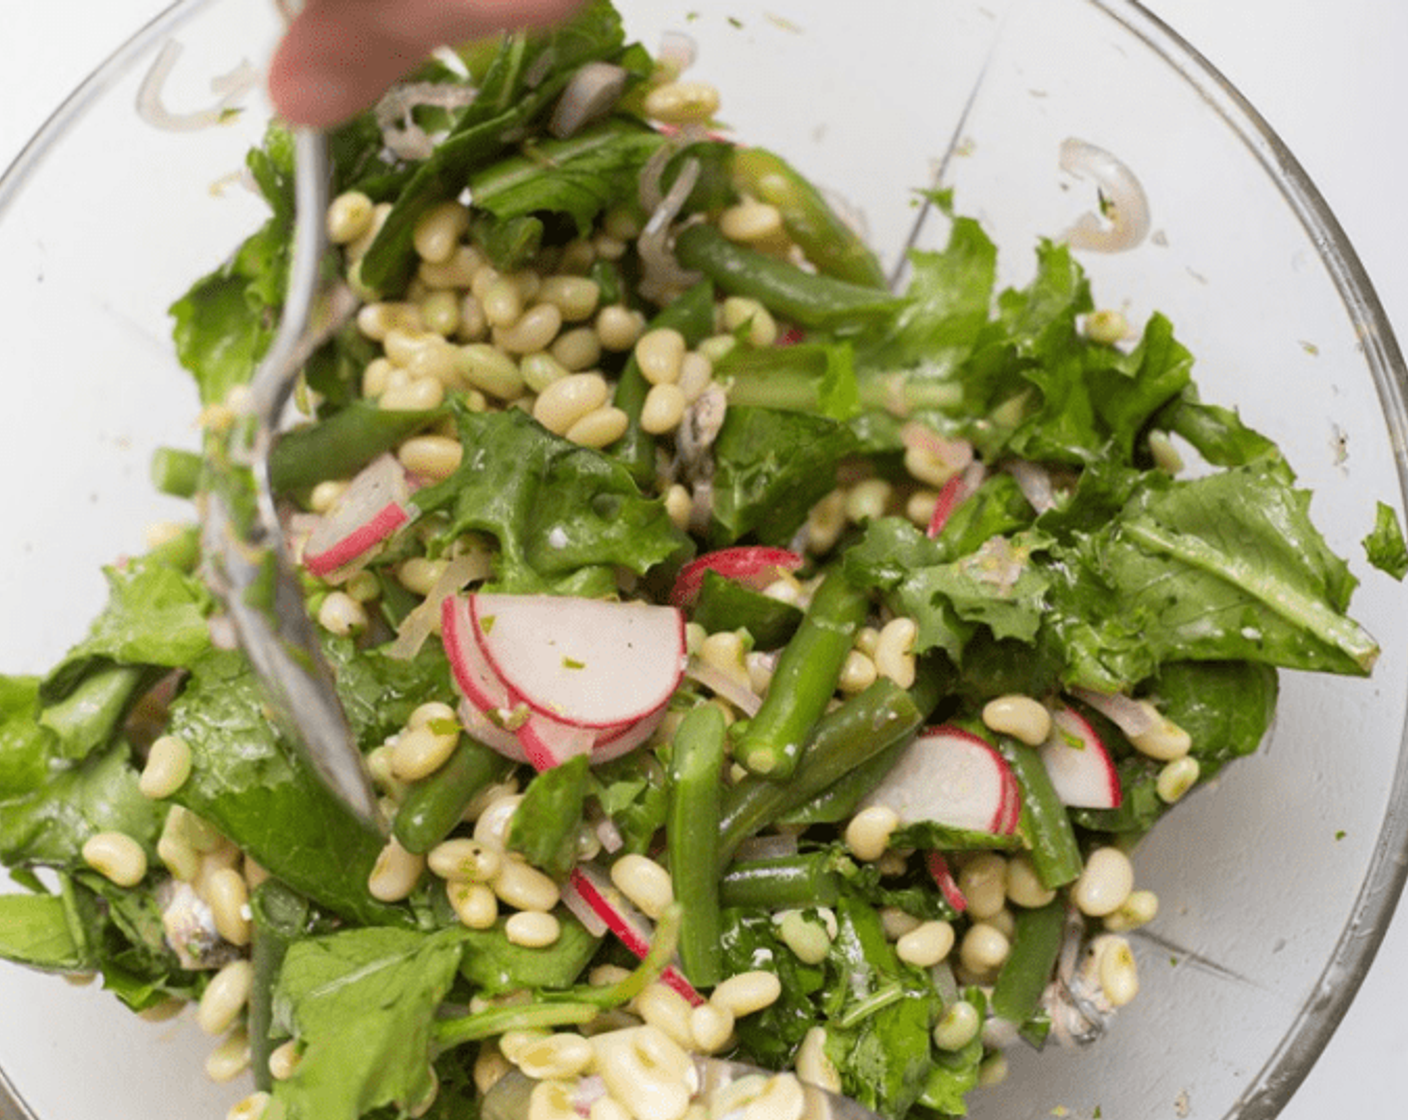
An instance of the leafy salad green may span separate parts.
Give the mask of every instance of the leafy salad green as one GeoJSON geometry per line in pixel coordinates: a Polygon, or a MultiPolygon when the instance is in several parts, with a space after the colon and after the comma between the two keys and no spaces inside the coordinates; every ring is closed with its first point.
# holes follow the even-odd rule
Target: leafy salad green
{"type": "MultiPolygon", "coordinates": [[[[205,1029],[246,1041],[266,1117],[464,1117],[524,1040],[651,1020],[645,992],[703,1005],[727,978],[764,972],[779,980],[773,1000],[732,1011],[722,1037],[692,1046],[819,1080],[890,1118],[962,1115],[966,1095],[1002,1066],[982,1021],[1001,1019],[1034,1044],[1095,1029],[1128,989],[1054,971],[1062,944],[1106,945],[1153,914],[1131,886],[1109,911],[1081,902],[1095,853],[1128,851],[1190,786],[1256,749],[1272,720],[1279,668],[1367,675],[1378,646],[1347,613],[1355,579],[1311,524],[1308,496],[1273,443],[1195,392],[1192,357],[1157,313],[1127,342],[1092,336],[1089,282],[1067,246],[1043,241],[1029,287],[996,291],[996,248],[975,221],[951,214],[947,248],[910,253],[908,286],[892,295],[870,252],[780,155],[718,141],[694,121],[652,116],[652,95],[679,79],[629,40],[607,0],[594,0],[567,27],[472,45],[414,75],[415,88],[474,85],[473,100],[423,100],[411,123],[436,142],[429,155],[401,155],[370,113],[332,136],[336,191],[368,214],[333,254],[364,306],[307,364],[300,393],[306,419],[283,435],[271,465],[297,551],[369,466],[394,456],[410,486],[403,525],[304,585],[356,740],[383,792],[392,843],[326,792],[269,715],[248,661],[225,639],[194,529],[109,569],[110,599],[88,634],[48,675],[0,679],[0,855],[26,893],[0,895],[0,956],[53,973],[92,972],[135,1012],[190,1001],[205,1029]],[[484,705],[445,624],[456,601],[505,611],[543,595],[648,604],[677,618],[686,642],[668,700],[543,755],[515,753],[531,704],[484,705]],[[957,791],[955,812],[888,818],[884,778],[921,743],[961,744],[1000,793],[982,821],[957,791]],[[485,323],[492,285],[513,287],[524,315],[569,277],[589,302],[530,350],[512,343],[513,319],[485,323]],[[553,107],[589,65],[613,66],[624,88],[610,111],[563,137],[547,130],[553,107]],[[580,900],[641,856],[670,874],[675,899],[623,934],[632,889],[585,908],[580,900]],[[485,851],[549,884],[545,907],[447,862],[485,851]],[[1048,746],[1106,762],[1105,787],[1073,798],[1045,760],[1048,746]],[[646,332],[678,339],[687,358],[662,375],[635,342],[646,332]],[[728,237],[728,213],[749,206],[778,220],[765,237],[728,237]],[[570,383],[599,396],[565,425],[544,404],[570,383]],[[137,854],[133,875],[96,853],[94,838],[118,836],[137,854]],[[419,734],[442,745],[433,765],[411,766],[397,746],[419,734]],[[449,219],[453,247],[426,255],[424,231],[449,219]],[[552,937],[522,935],[518,914],[551,914],[552,937]],[[1173,436],[1202,464],[1182,474],[1165,450],[1173,436]],[[997,718],[992,702],[1016,703],[1039,728],[997,718]],[[182,772],[166,782],[153,760],[174,750],[182,772]],[[610,752],[612,734],[641,730],[635,749],[610,752]],[[214,1005],[235,977],[244,985],[227,1014],[214,1005]],[[631,325],[623,345],[604,326],[608,312],[631,325]],[[426,391],[391,405],[395,385],[426,391]],[[944,951],[914,950],[919,929],[944,951]]],[[[272,212],[265,225],[173,305],[174,337],[215,439],[272,335],[283,293],[292,218],[292,144],[276,123],[248,165],[272,212]]],[[[1385,506],[1364,545],[1373,564],[1401,579],[1408,557],[1394,514],[1385,506]]],[[[222,480],[168,455],[162,484],[196,496],[222,480]]]]}

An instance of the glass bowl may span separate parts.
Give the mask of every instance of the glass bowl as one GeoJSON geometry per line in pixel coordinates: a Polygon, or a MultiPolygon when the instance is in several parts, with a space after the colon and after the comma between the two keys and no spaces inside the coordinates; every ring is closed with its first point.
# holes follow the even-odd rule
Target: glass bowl
{"type": "MultiPolygon", "coordinates": [[[[1370,681],[1283,674],[1278,718],[1263,748],[1178,807],[1138,850],[1138,881],[1160,894],[1161,916],[1135,938],[1143,991],[1098,1044],[1078,1051],[1013,1049],[1010,1079],[973,1097],[973,1116],[1184,1116],[1253,1120],[1275,1116],[1306,1074],[1363,980],[1408,873],[1403,747],[1408,694],[1408,595],[1365,563],[1360,545],[1379,499],[1403,510],[1404,362],[1355,254],[1304,173],[1253,109],[1179,37],[1129,0],[893,4],[863,22],[847,6],[738,0],[715,10],[639,0],[621,4],[634,37],[653,45],[665,29],[685,30],[699,42],[698,75],[719,85],[734,134],[777,148],[860,213],[885,261],[899,268],[906,246],[938,247],[946,234],[942,215],[916,206],[915,188],[939,184],[999,242],[1004,281],[1024,280],[1037,238],[1058,236],[1098,202],[1093,184],[1060,171],[1059,146],[1073,136],[1113,152],[1136,174],[1151,201],[1152,235],[1133,252],[1081,255],[1100,302],[1139,322],[1155,308],[1168,314],[1196,358],[1201,391],[1278,440],[1314,500],[1316,522],[1362,580],[1353,608],[1385,647],[1370,681]]],[[[12,396],[0,419],[14,529],[0,543],[0,673],[41,672],[81,636],[105,594],[98,566],[143,546],[144,525],[188,510],[150,490],[146,466],[157,445],[195,446],[196,395],[171,353],[168,304],[264,218],[237,173],[269,110],[256,91],[225,126],[196,132],[157,131],[133,111],[140,82],[168,40],[183,45],[162,97],[173,113],[209,105],[211,78],[264,59],[278,29],[272,14],[245,0],[179,2],[117,52],[63,106],[0,182],[0,283],[7,294],[12,396]]],[[[213,1044],[186,1021],[142,1024],[106,994],[3,965],[0,969],[0,1098],[0,1118],[219,1117],[248,1087],[208,1083],[199,1068],[213,1044]]]]}

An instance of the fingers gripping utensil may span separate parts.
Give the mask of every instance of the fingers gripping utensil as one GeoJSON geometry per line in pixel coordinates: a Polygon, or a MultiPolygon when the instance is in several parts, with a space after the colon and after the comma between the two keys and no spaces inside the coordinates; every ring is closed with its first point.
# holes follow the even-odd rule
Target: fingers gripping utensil
{"type": "Polygon", "coordinates": [[[276,335],[247,388],[227,402],[233,415],[226,427],[207,441],[207,471],[212,480],[203,510],[203,543],[211,583],[225,605],[240,642],[264,688],[274,715],[324,784],[362,820],[384,831],[376,797],[306,609],[297,574],[289,558],[269,475],[269,458],[280,418],[300,370],[310,356],[353,312],[357,300],[345,284],[322,284],[326,239],[324,228],[330,173],[326,142],[321,133],[301,129],[295,133],[295,224],[286,298],[276,335]]]}

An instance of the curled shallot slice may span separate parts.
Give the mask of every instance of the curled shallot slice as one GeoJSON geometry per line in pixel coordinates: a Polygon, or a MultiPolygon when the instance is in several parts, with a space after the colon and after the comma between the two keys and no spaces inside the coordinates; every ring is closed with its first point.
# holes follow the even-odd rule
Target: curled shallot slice
{"type": "Polygon", "coordinates": [[[1100,193],[1100,213],[1086,212],[1065,232],[1064,239],[1072,248],[1104,252],[1118,252],[1136,248],[1144,239],[1150,230],[1150,213],[1147,197],[1141,184],[1129,167],[1106,150],[1072,136],[1062,143],[1060,151],[1060,168],[1068,173],[1094,181],[1100,193]]]}

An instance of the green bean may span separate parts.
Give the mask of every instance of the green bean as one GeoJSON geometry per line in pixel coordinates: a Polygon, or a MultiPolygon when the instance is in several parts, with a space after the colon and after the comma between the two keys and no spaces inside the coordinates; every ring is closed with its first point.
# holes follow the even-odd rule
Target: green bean
{"type": "Polygon", "coordinates": [[[898,743],[853,770],[784,817],[782,823],[792,826],[805,826],[836,823],[847,820],[853,815],[859,803],[879,782],[892,767],[907,744],[898,743]]]}
{"type": "Polygon", "coordinates": [[[887,288],[886,278],[878,260],[854,230],[836,214],[816,188],[780,157],[764,148],[734,148],[733,167],[734,181],[739,190],[777,208],[789,236],[821,273],[849,282],[874,288],[887,288]]]}
{"type": "Polygon", "coordinates": [[[762,704],[734,746],[734,758],[747,769],[775,781],[786,781],[794,771],[806,737],[822,714],[836,689],[836,684],[854,638],[868,611],[867,594],[852,585],[838,566],[825,575],[797,629],[781,653],[762,704]]]}
{"type": "Polygon", "coordinates": [[[247,1030],[251,1052],[251,1066],[256,1088],[267,1091],[273,1087],[268,1059],[274,1047],[272,997],[287,950],[294,941],[305,935],[309,916],[309,903],[305,898],[276,879],[269,879],[255,889],[250,900],[253,928],[251,954],[254,973],[254,981],[249,1004],[247,1030]]]}
{"type": "Polygon", "coordinates": [[[1042,994],[1050,980],[1063,938],[1066,908],[1065,902],[1059,898],[1037,909],[1017,908],[1014,936],[1010,953],[1000,970],[992,996],[992,1008],[997,1016],[1019,1024],[1030,1018],[1036,1010],[1042,994]]]}
{"type": "Polygon", "coordinates": [[[381,410],[374,401],[359,399],[313,425],[293,429],[283,434],[275,444],[269,458],[270,483],[275,491],[281,493],[306,489],[324,480],[350,476],[378,455],[392,448],[440,414],[438,411],[381,410]]]}
{"type": "Polygon", "coordinates": [[[701,704],[687,713],[675,734],[668,773],[670,781],[667,826],[667,853],[677,900],[683,909],[679,952],[684,973],[693,985],[708,987],[719,982],[722,972],[722,956],[719,888],[716,876],[722,770],[725,759],[726,726],[722,711],[712,704],[701,704]]]}
{"type": "MultiPolygon", "coordinates": [[[[895,743],[858,766],[780,819],[783,823],[795,826],[836,823],[852,817],[858,804],[880,781],[891,768],[908,743],[907,739],[895,743]]],[[[944,691],[948,673],[947,662],[934,659],[923,659],[918,664],[915,681],[908,691],[911,699],[926,721],[937,705],[944,691]]]]}
{"type": "Polygon", "coordinates": [[[434,773],[409,785],[393,820],[393,833],[404,848],[410,852],[425,853],[445,839],[462,818],[465,808],[476,794],[507,775],[513,764],[485,745],[463,734],[449,761],[434,773]]]}
{"type": "Polygon", "coordinates": [[[1041,883],[1049,889],[1056,889],[1077,879],[1082,869],[1082,860],[1068,812],[1055,791],[1038,751],[1005,736],[998,736],[996,747],[1014,772],[1022,797],[1022,805],[1018,829],[1030,849],[1033,866],[1041,883]]]}
{"type": "Polygon", "coordinates": [[[830,853],[814,852],[799,855],[735,862],[728,868],[719,884],[720,905],[727,907],[778,909],[786,907],[829,906],[835,903],[839,892],[840,876],[833,868],[830,853]]]}
{"type": "Polygon", "coordinates": [[[675,253],[682,266],[702,272],[728,293],[753,297],[782,317],[803,326],[824,327],[887,317],[895,313],[904,302],[886,291],[810,273],[785,261],[730,243],[715,226],[700,222],[683,230],[675,240],[675,253]]]}
{"type": "MultiPolygon", "coordinates": [[[[648,483],[654,480],[656,467],[654,439],[640,427],[640,416],[649,387],[632,352],[617,383],[613,404],[626,413],[629,423],[626,433],[607,450],[624,464],[638,483],[648,483]]],[[[713,330],[714,293],[713,284],[706,280],[695,285],[660,311],[649,323],[648,329],[671,328],[680,332],[688,346],[695,346],[713,330]]]]}
{"type": "Polygon", "coordinates": [[[607,306],[623,302],[625,286],[620,266],[617,262],[599,258],[591,264],[587,277],[598,284],[598,306],[607,306]]]}
{"type": "Polygon", "coordinates": [[[203,458],[197,453],[169,447],[159,447],[153,452],[150,469],[152,482],[158,491],[175,497],[190,498],[198,491],[203,458]]]}
{"type": "MultiPolygon", "coordinates": [[[[835,342],[813,343],[803,342],[789,346],[764,348],[735,347],[715,365],[715,379],[727,386],[730,406],[751,406],[814,412],[826,412],[828,388],[834,381],[833,366],[842,350],[835,342]]],[[[918,410],[952,408],[961,401],[962,389],[957,382],[935,377],[927,370],[856,370],[855,380],[860,408],[909,415],[918,410]]]]}
{"type": "Polygon", "coordinates": [[[838,780],[896,743],[907,741],[922,725],[925,715],[908,693],[887,678],[883,677],[818,720],[790,782],[782,783],[758,776],[748,776],[727,789],[722,800],[719,834],[719,855],[721,866],[726,866],[740,842],[808,801],[838,780]]]}

